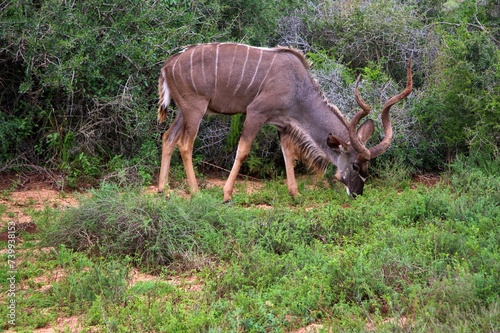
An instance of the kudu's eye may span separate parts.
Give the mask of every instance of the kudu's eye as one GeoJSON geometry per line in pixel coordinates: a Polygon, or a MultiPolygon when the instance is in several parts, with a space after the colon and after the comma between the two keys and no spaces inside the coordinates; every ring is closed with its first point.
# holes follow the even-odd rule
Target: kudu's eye
{"type": "Polygon", "coordinates": [[[359,165],[355,164],[352,165],[354,171],[359,172],[360,170],[360,169],[359,165]]]}

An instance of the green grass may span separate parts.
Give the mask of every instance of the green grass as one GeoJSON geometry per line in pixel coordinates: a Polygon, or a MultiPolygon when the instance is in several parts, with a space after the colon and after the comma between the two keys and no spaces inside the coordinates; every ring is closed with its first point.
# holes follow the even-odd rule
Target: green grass
{"type": "Polygon", "coordinates": [[[29,309],[29,315],[20,310],[17,329],[28,331],[55,322],[59,316],[80,315],[84,329],[95,332],[289,332],[312,323],[320,323],[336,332],[500,332],[500,238],[499,173],[459,161],[444,181],[433,187],[397,185],[386,187],[382,179],[371,183],[363,196],[353,200],[346,197],[342,188],[332,188],[306,180],[301,183],[301,198],[291,199],[282,181],[269,181],[259,190],[248,196],[243,190],[236,194],[232,205],[221,204],[220,189],[207,189],[188,200],[174,196],[168,199],[132,188],[123,188],[105,184],[81,199],[79,207],[59,211],[48,209],[37,215],[42,246],[54,246],[54,251],[40,256],[34,264],[20,268],[20,279],[27,284],[50,270],[62,270],[66,273],[47,290],[27,289],[19,292],[20,307],[29,309]],[[131,270],[134,266],[158,276],[156,280],[131,283],[131,270]],[[195,278],[199,288],[191,289],[184,283],[171,283],[172,279],[195,278]],[[259,204],[271,206],[264,209],[259,204]]]}

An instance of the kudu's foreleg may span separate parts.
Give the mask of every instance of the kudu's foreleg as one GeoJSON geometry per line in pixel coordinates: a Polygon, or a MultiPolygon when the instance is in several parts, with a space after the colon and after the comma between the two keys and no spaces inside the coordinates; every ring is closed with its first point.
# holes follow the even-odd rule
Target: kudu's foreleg
{"type": "Polygon", "coordinates": [[[235,182],[239,173],[239,171],[243,163],[248,156],[250,152],[253,142],[256,136],[264,123],[264,120],[257,117],[252,117],[251,115],[247,115],[239,142],[235,159],[232,169],[223,189],[224,202],[227,202],[231,200],[232,194],[234,187],[235,182]]]}
{"type": "Polygon", "coordinates": [[[289,194],[292,196],[297,196],[299,193],[294,171],[294,167],[296,158],[295,153],[294,147],[286,134],[280,133],[280,142],[284,159],[286,171],[287,183],[289,194]]]}

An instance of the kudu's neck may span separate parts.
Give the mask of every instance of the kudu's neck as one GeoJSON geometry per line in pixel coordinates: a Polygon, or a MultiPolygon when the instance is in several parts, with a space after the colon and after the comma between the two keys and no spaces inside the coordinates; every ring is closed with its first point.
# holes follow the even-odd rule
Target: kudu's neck
{"type": "Polygon", "coordinates": [[[305,161],[309,166],[320,171],[324,171],[329,163],[337,164],[340,153],[334,150],[328,146],[327,141],[329,133],[335,133],[336,136],[348,142],[349,138],[348,129],[343,121],[334,111],[326,99],[315,85],[315,81],[311,81],[310,87],[302,86],[302,91],[295,96],[306,96],[297,100],[296,106],[290,114],[284,129],[298,148],[299,157],[305,161]]]}

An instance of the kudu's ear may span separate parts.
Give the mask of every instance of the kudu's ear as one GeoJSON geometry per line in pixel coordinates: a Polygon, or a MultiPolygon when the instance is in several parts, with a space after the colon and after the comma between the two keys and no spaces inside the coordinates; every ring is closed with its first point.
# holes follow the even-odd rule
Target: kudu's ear
{"type": "Polygon", "coordinates": [[[362,124],[357,131],[357,135],[359,139],[359,140],[364,146],[366,143],[373,134],[374,132],[374,125],[373,120],[369,119],[362,124]]]}
{"type": "Polygon", "coordinates": [[[327,140],[327,144],[330,148],[338,150],[343,146],[345,148],[349,147],[348,146],[348,143],[347,143],[334,135],[331,132],[328,136],[327,140]]]}

